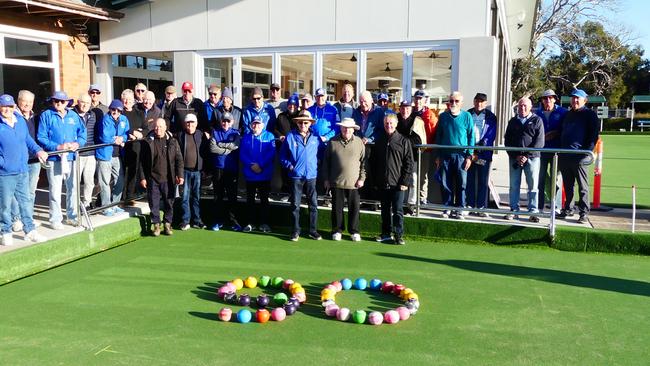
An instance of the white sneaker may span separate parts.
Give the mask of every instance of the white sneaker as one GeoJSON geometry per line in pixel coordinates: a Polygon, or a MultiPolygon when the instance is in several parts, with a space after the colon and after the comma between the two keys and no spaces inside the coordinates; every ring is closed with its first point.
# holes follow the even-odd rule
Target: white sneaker
{"type": "Polygon", "coordinates": [[[23,225],[22,221],[18,220],[18,221],[13,222],[12,227],[12,231],[15,232],[19,232],[23,230],[23,225]]]}
{"type": "Polygon", "coordinates": [[[26,239],[30,241],[38,243],[46,241],[47,239],[45,236],[39,233],[35,230],[31,230],[26,236],[26,239]]]}
{"type": "Polygon", "coordinates": [[[56,230],[62,230],[64,229],[64,225],[60,222],[55,222],[57,223],[51,223],[50,225],[51,229],[56,230]]]}
{"type": "Polygon", "coordinates": [[[250,225],[246,225],[243,229],[243,233],[244,232],[248,233],[253,231],[253,229],[252,225],[248,224],[250,225]]]}
{"type": "Polygon", "coordinates": [[[359,233],[355,233],[351,235],[351,238],[353,242],[359,242],[361,241],[361,237],[359,233]]]}
{"type": "Polygon", "coordinates": [[[77,220],[75,219],[66,219],[62,222],[66,225],[73,226],[79,226],[79,224],[77,220]]]}
{"type": "Polygon", "coordinates": [[[336,232],[332,234],[332,240],[336,241],[340,241],[342,238],[342,234],[340,232],[336,232]]]}
{"type": "Polygon", "coordinates": [[[444,210],[442,214],[442,217],[445,218],[449,218],[451,213],[450,210],[444,210]]]}
{"type": "Polygon", "coordinates": [[[184,223],[186,224],[182,224],[180,228],[181,231],[186,231],[190,229],[190,224],[188,223],[184,223]]]}
{"type": "Polygon", "coordinates": [[[11,233],[6,233],[8,234],[2,234],[2,245],[6,246],[10,246],[13,245],[13,237],[11,233]]]}

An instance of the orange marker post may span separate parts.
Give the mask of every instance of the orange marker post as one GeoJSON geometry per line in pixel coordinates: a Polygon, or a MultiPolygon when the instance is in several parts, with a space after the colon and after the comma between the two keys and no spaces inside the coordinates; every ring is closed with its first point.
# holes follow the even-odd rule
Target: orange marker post
{"type": "Polygon", "coordinates": [[[602,139],[599,138],[596,144],[595,149],[595,157],[594,180],[594,188],[592,208],[596,209],[600,209],[601,195],[601,185],[602,167],[603,145],[602,139]]]}

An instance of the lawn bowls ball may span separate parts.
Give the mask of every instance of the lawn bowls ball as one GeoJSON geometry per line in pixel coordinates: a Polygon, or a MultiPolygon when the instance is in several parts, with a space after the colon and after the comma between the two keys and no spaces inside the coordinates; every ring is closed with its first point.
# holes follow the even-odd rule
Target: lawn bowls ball
{"type": "Polygon", "coordinates": [[[297,290],[295,289],[301,289],[302,287],[300,283],[294,282],[289,287],[289,291],[293,292],[297,290]]]}
{"type": "Polygon", "coordinates": [[[419,304],[420,305],[418,300],[408,300],[405,305],[412,315],[416,314],[419,308],[419,304]]]}
{"type": "Polygon", "coordinates": [[[254,288],[256,287],[258,282],[256,278],[251,276],[248,276],[244,281],[244,286],[247,288],[254,288]]]}
{"type": "Polygon", "coordinates": [[[219,287],[219,288],[217,292],[217,296],[221,299],[223,299],[226,293],[227,294],[229,292],[235,292],[231,290],[230,287],[224,285],[224,286],[219,287]]]}
{"type": "Polygon", "coordinates": [[[284,308],[285,311],[287,316],[291,316],[292,315],[296,312],[296,308],[294,305],[290,304],[285,304],[283,308],[284,308]]]}
{"type": "Polygon", "coordinates": [[[287,302],[288,298],[286,294],[284,293],[278,293],[274,295],[273,299],[275,304],[279,306],[282,306],[287,302]]]}
{"type": "Polygon", "coordinates": [[[409,318],[411,314],[409,310],[405,306],[401,306],[396,309],[400,317],[400,320],[403,321],[409,319],[409,318]]]}
{"type": "Polygon", "coordinates": [[[281,277],[274,277],[271,282],[271,285],[276,288],[281,288],[282,284],[284,281],[285,280],[281,277]]]}
{"type": "Polygon", "coordinates": [[[398,312],[394,310],[388,310],[384,315],[384,321],[389,324],[393,324],[397,323],[400,319],[400,316],[398,312]]]}
{"type": "Polygon", "coordinates": [[[384,282],[381,288],[381,291],[385,293],[391,293],[393,289],[394,285],[394,283],[390,281],[385,281],[387,282],[384,282]]]}
{"type": "Polygon", "coordinates": [[[292,296],[288,299],[287,303],[292,304],[297,308],[300,307],[300,303],[298,299],[297,298],[292,296]]]}
{"type": "Polygon", "coordinates": [[[243,294],[239,296],[239,300],[238,301],[240,306],[249,306],[251,302],[250,296],[247,294],[243,294]]]}
{"type": "Polygon", "coordinates": [[[282,286],[283,289],[288,290],[289,290],[290,286],[294,283],[294,281],[290,279],[286,279],[283,283],[282,286]]]}
{"type": "Polygon", "coordinates": [[[243,285],[243,280],[241,278],[237,278],[232,281],[233,284],[236,288],[236,290],[240,290],[242,289],[244,284],[243,285]]]}
{"type": "Polygon", "coordinates": [[[325,308],[329,305],[331,304],[335,304],[335,301],[333,300],[326,300],[321,303],[321,305],[324,309],[325,308]]]}
{"type": "Polygon", "coordinates": [[[352,287],[352,282],[350,279],[346,278],[341,280],[341,285],[343,290],[350,290],[352,287]]]}
{"type": "Polygon", "coordinates": [[[223,299],[226,303],[235,304],[237,303],[237,297],[236,293],[232,292],[229,292],[225,294],[223,299]]]}
{"type": "Polygon", "coordinates": [[[298,293],[294,293],[294,297],[301,303],[304,303],[306,300],[306,296],[305,292],[296,292],[298,293]]]}
{"type": "Polygon", "coordinates": [[[271,319],[274,321],[283,321],[286,317],[286,310],[285,312],[284,308],[278,307],[276,308],[274,308],[271,312],[271,319]]]}
{"type": "Polygon", "coordinates": [[[376,311],[373,311],[369,313],[367,317],[368,321],[368,323],[374,325],[378,325],[382,324],[383,320],[383,316],[380,312],[376,311]]]}
{"type": "Polygon", "coordinates": [[[403,291],[406,287],[402,284],[395,284],[393,288],[392,293],[397,296],[400,296],[402,290],[403,291]]]}
{"type": "Polygon", "coordinates": [[[236,292],[237,290],[236,286],[231,282],[227,282],[224,286],[228,288],[231,292],[236,292]]]}
{"type": "Polygon", "coordinates": [[[259,286],[264,288],[268,286],[271,280],[270,276],[264,275],[265,276],[261,276],[258,282],[259,286]]]}
{"type": "Polygon", "coordinates": [[[262,295],[258,295],[256,299],[256,303],[259,308],[264,308],[268,306],[270,302],[270,298],[265,294],[260,294],[262,295]]]}
{"type": "Polygon", "coordinates": [[[232,314],[232,309],[230,308],[227,307],[223,308],[219,311],[218,316],[221,321],[228,322],[231,320],[232,314]]]}
{"type": "Polygon", "coordinates": [[[410,294],[414,293],[414,291],[410,288],[405,288],[405,289],[401,291],[400,296],[401,299],[405,301],[408,300],[410,294]]]}
{"type": "Polygon", "coordinates": [[[247,309],[242,309],[237,312],[237,321],[241,323],[247,323],[251,321],[252,317],[252,313],[247,309]]]}
{"type": "Polygon", "coordinates": [[[342,285],[340,281],[333,281],[331,284],[337,288],[337,291],[341,291],[342,289],[342,285]]]}
{"type": "Polygon", "coordinates": [[[366,321],[367,315],[366,311],[362,310],[357,310],[353,312],[352,317],[352,318],[355,323],[362,324],[366,321]]]}
{"type": "Polygon", "coordinates": [[[336,286],[332,284],[329,284],[325,286],[324,289],[329,289],[335,292],[335,293],[340,291],[336,286]]]}
{"type": "Polygon", "coordinates": [[[327,316],[332,317],[336,317],[339,307],[337,304],[333,303],[332,304],[328,304],[325,308],[325,312],[327,316]]]}
{"type": "Polygon", "coordinates": [[[334,300],[336,293],[335,291],[326,288],[321,291],[321,301],[330,300],[334,300]]]}
{"type": "Polygon", "coordinates": [[[380,279],[374,278],[369,283],[369,288],[372,290],[380,290],[382,285],[382,283],[380,279]]]}
{"type": "Polygon", "coordinates": [[[350,317],[350,309],[344,307],[339,309],[336,316],[339,321],[348,321],[350,317]]]}
{"type": "Polygon", "coordinates": [[[256,319],[258,323],[267,323],[270,318],[270,313],[268,310],[264,309],[260,309],[256,311],[256,319]]]}
{"type": "Polygon", "coordinates": [[[354,282],[354,287],[359,290],[365,290],[367,286],[367,280],[364,278],[356,278],[354,282]]]}

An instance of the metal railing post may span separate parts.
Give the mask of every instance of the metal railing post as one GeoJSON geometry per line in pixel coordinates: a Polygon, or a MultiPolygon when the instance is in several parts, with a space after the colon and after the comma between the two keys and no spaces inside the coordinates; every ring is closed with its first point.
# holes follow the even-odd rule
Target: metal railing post
{"type": "MultiPolygon", "coordinates": [[[[557,177],[558,154],[554,152],[552,162],[552,169],[551,180],[552,184],[551,197],[551,210],[550,215],[549,234],[552,242],[555,236],[556,222],[556,213],[557,177]]],[[[544,205],[544,201],[540,204],[544,205]]]]}
{"type": "Polygon", "coordinates": [[[421,169],[421,165],[422,149],[418,147],[417,152],[418,150],[417,165],[417,172],[416,181],[414,185],[415,189],[416,201],[416,217],[419,217],[420,209],[420,198],[419,200],[420,185],[421,177],[420,179],[421,169]]]}

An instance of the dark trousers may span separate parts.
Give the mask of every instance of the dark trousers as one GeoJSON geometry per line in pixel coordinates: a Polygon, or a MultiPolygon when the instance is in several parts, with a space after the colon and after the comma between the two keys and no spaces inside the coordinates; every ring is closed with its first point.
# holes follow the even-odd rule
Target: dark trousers
{"type": "Polygon", "coordinates": [[[489,175],[491,163],[490,161],[486,161],[484,165],[472,164],[467,173],[467,205],[474,208],[486,208],[488,205],[488,197],[489,175]]]}
{"type": "Polygon", "coordinates": [[[220,223],[224,223],[228,222],[232,225],[239,225],[232,209],[237,201],[237,183],[238,177],[237,172],[232,172],[227,170],[215,168],[212,175],[213,187],[213,193],[215,201],[217,222],[220,223]]]}
{"type": "Polygon", "coordinates": [[[293,222],[293,226],[292,233],[300,233],[300,206],[303,189],[305,190],[305,194],[308,202],[309,212],[309,230],[311,234],[317,232],[317,214],[318,216],[317,205],[316,179],[294,178],[293,181],[293,185],[292,194],[290,200],[291,213],[293,222]]]}
{"type": "Polygon", "coordinates": [[[247,201],[247,223],[251,225],[258,224],[268,224],[269,212],[269,196],[271,181],[246,181],[247,201]],[[260,207],[255,207],[255,198],[257,192],[259,194],[260,202],[260,207]]]}
{"type": "Polygon", "coordinates": [[[577,180],[579,193],[578,206],[579,212],[582,216],[588,214],[590,209],[589,196],[589,185],[586,166],[581,164],[576,160],[561,160],[559,165],[562,176],[566,199],[564,206],[564,210],[571,210],[573,205],[574,195],[574,185],[577,180]]]}
{"type": "Polygon", "coordinates": [[[467,173],[463,168],[465,157],[461,154],[455,153],[441,159],[441,191],[444,206],[466,207],[466,195],[467,173]]]}
{"type": "MultiPolygon", "coordinates": [[[[138,194],[138,187],[139,187],[137,179],[138,164],[140,160],[141,141],[137,140],[125,144],[124,151],[124,157],[122,160],[124,167],[125,178],[124,183],[123,199],[125,201],[134,199],[138,194]]],[[[107,204],[106,202],[101,204],[107,204]]]]}
{"type": "Polygon", "coordinates": [[[189,224],[191,219],[192,223],[197,224],[202,223],[200,212],[200,197],[201,175],[201,171],[196,171],[184,170],[184,179],[182,201],[182,209],[183,215],[182,220],[183,224],[189,224]]]}
{"type": "MultiPolygon", "coordinates": [[[[553,154],[547,153],[542,153],[540,159],[540,167],[538,187],[538,204],[540,211],[543,211],[546,203],[547,199],[545,192],[545,184],[548,177],[552,175],[552,168],[553,154]]],[[[559,185],[556,185],[556,197],[561,194],[559,185]]],[[[560,174],[559,161],[558,162],[558,174],[560,174]]],[[[549,201],[550,203],[550,197],[548,197],[549,201]]]]}
{"type": "Polygon", "coordinates": [[[346,198],[348,205],[348,222],[347,226],[350,234],[359,233],[359,222],[360,200],[359,191],[356,189],[352,189],[332,188],[333,205],[331,213],[332,229],[332,233],[343,232],[345,228],[344,223],[344,214],[343,214],[346,198]]]}
{"type": "Polygon", "coordinates": [[[151,213],[151,219],[152,223],[157,224],[161,223],[160,216],[160,202],[163,202],[164,223],[172,223],[173,219],[173,206],[175,191],[174,184],[167,182],[159,183],[150,178],[147,182],[147,194],[148,202],[151,213]]]}
{"type": "Polygon", "coordinates": [[[389,235],[393,232],[398,236],[403,236],[403,203],[405,191],[401,191],[398,186],[394,188],[380,190],[381,209],[382,227],[382,235],[389,235]]]}

